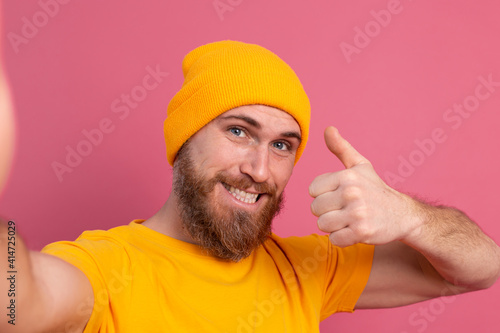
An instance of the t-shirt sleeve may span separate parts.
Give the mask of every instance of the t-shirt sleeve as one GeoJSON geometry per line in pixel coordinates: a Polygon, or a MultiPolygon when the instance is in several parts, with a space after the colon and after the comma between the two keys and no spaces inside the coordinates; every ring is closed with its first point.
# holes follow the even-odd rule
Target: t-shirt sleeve
{"type": "Polygon", "coordinates": [[[285,255],[286,261],[290,262],[304,294],[302,299],[310,299],[317,310],[317,315],[320,321],[337,312],[352,312],[367,283],[371,270],[373,258],[374,246],[370,245],[360,244],[342,248],[333,245],[330,241],[328,235],[321,235],[313,234],[303,237],[295,237],[281,238],[273,234],[273,239],[285,255]]]}
{"type": "Polygon", "coordinates": [[[328,255],[327,257],[325,289],[320,320],[323,320],[335,312],[352,312],[368,281],[371,270],[373,258],[374,246],[362,244],[358,244],[343,248],[335,246],[330,242],[327,236],[325,236],[327,242],[326,246],[328,255]]]}
{"type": "Polygon", "coordinates": [[[83,238],[85,233],[74,242],[68,241],[63,241],[52,243],[44,247],[41,252],[58,257],[77,267],[86,275],[92,285],[94,297],[94,303],[90,300],[81,305],[78,310],[83,313],[91,311],[91,316],[83,333],[96,332],[100,329],[105,317],[109,314],[109,300],[108,289],[106,285],[106,277],[107,273],[102,270],[107,266],[102,260],[114,260],[111,258],[98,255],[113,245],[105,241],[93,241],[83,238]]]}

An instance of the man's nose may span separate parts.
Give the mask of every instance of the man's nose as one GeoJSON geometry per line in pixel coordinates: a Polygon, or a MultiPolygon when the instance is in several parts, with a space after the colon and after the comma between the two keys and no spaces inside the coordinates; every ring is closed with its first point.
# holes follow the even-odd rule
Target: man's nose
{"type": "Polygon", "coordinates": [[[248,151],[242,164],[240,170],[242,173],[246,174],[252,178],[254,182],[258,183],[262,183],[268,180],[270,176],[269,163],[269,148],[265,145],[259,145],[254,147],[248,151]]]}

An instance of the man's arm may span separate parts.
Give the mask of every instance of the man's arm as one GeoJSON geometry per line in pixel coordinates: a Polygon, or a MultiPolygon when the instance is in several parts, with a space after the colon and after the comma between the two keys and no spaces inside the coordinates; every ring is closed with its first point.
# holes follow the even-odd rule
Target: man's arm
{"type": "Polygon", "coordinates": [[[414,303],[431,298],[487,288],[497,280],[500,274],[500,248],[488,237],[463,213],[453,208],[432,206],[416,200],[396,191],[385,184],[376,173],[370,163],[342,138],[335,128],[328,128],[325,132],[325,140],[329,149],[345,164],[346,170],[323,175],[316,178],[309,188],[311,196],[315,198],[311,206],[312,212],[318,217],[318,225],[321,230],[329,232],[332,243],[342,247],[360,243],[376,245],[372,270],[367,285],[355,308],[369,308],[392,307],[414,303]]]}
{"type": "Polygon", "coordinates": [[[451,295],[488,288],[500,277],[500,249],[494,242],[481,231],[479,227],[464,214],[456,209],[442,206],[435,207],[415,201],[423,219],[421,229],[416,231],[413,235],[405,239],[384,245],[376,246],[371,274],[367,285],[355,308],[375,308],[400,306],[417,302],[436,297],[451,295]]]}
{"type": "Polygon", "coordinates": [[[90,283],[85,275],[75,267],[60,259],[50,255],[28,250],[19,234],[15,231],[15,246],[13,240],[13,225],[9,226],[7,222],[0,220],[0,270],[1,274],[0,283],[0,332],[10,333],[27,332],[33,333],[40,332],[82,332],[91,314],[87,311],[82,311],[82,304],[93,304],[93,292],[90,283]],[[8,246],[15,249],[14,256],[15,260],[9,262],[8,246]],[[6,273],[14,269],[15,273],[6,273]],[[9,308],[10,304],[15,304],[9,308]]]}

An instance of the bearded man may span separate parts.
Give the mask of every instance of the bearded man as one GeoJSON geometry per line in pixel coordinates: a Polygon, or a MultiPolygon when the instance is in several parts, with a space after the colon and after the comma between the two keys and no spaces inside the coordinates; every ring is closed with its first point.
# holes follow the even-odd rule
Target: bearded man
{"type": "Polygon", "coordinates": [[[75,242],[59,242],[48,245],[40,253],[25,251],[19,260],[25,267],[21,290],[27,290],[18,302],[23,314],[16,329],[5,326],[7,332],[226,332],[318,332],[320,321],[337,312],[351,312],[355,309],[394,307],[422,301],[430,298],[488,288],[500,275],[500,249],[467,216],[453,208],[431,206],[396,191],[388,186],[378,177],[370,163],[331,127],[325,130],[325,143],[345,166],[345,170],[318,176],[308,189],[314,200],[310,209],[318,218],[318,227],[330,235],[281,238],[271,232],[271,222],[282,206],[284,189],[306,145],[309,130],[310,108],[308,97],[293,70],[276,55],[260,46],[231,41],[222,41],[201,46],[190,52],[183,61],[184,84],[169,104],[164,128],[168,161],[173,167],[173,190],[165,204],[153,217],[104,231],[85,231],[75,242]]]}

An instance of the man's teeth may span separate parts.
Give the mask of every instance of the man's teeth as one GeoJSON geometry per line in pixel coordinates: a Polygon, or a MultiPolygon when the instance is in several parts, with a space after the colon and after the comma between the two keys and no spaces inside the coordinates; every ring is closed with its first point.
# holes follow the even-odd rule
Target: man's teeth
{"type": "Polygon", "coordinates": [[[225,184],[224,183],[224,187],[237,199],[243,202],[252,204],[256,202],[258,195],[259,194],[253,193],[249,193],[239,189],[232,187],[234,186],[229,186],[225,184]]]}

